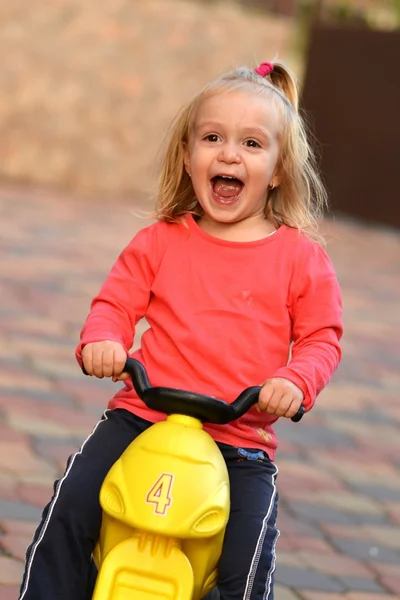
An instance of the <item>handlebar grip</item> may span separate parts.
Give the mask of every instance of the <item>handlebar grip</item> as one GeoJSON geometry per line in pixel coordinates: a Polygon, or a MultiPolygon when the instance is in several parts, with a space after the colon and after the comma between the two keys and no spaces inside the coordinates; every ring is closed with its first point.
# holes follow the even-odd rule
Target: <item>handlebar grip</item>
{"type": "Polygon", "coordinates": [[[305,407],[302,405],[301,405],[297,413],[292,417],[291,416],[291,421],[295,423],[299,422],[302,418],[306,412],[305,407]]]}

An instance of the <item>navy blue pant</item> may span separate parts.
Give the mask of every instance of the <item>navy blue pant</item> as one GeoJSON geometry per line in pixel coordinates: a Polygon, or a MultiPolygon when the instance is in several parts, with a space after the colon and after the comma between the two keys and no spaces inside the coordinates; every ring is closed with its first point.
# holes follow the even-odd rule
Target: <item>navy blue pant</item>
{"type": "MultiPolygon", "coordinates": [[[[69,459],[64,476],[55,483],[53,498],[43,511],[42,520],[27,551],[24,577],[21,585],[20,600],[87,600],[91,597],[93,582],[93,566],[91,556],[98,538],[101,524],[100,489],[107,472],[131,442],[152,424],[125,410],[119,409],[107,412],[78,452],[69,459]]],[[[276,525],[278,495],[275,484],[277,468],[262,452],[218,444],[226,462],[230,478],[231,494],[231,510],[219,567],[218,589],[222,600],[273,600],[273,576],[275,565],[275,544],[279,534],[276,525]]]]}

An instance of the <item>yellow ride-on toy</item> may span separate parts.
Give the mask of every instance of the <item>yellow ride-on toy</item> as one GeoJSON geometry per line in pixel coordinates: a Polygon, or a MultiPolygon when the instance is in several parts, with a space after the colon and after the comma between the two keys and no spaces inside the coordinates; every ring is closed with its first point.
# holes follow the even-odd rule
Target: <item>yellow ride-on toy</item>
{"type": "MultiPolygon", "coordinates": [[[[93,600],[201,600],[217,583],[217,568],[230,508],[230,494],[228,472],[223,458],[215,442],[202,426],[203,422],[224,424],[239,418],[257,402],[260,387],[251,387],[243,391],[232,404],[210,397],[177,389],[151,386],[144,367],[137,361],[128,357],[124,371],[130,374],[136,392],[149,408],[168,414],[167,419],[151,426],[134,440],[110,470],[104,481],[100,495],[103,517],[100,538],[94,554],[98,573],[93,600]]],[[[299,421],[304,413],[303,407],[292,420],[299,421]]]]}

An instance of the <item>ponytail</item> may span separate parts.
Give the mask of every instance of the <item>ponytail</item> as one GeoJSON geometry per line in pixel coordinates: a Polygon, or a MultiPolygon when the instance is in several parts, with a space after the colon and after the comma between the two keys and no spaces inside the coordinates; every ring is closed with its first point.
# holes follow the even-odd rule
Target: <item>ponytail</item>
{"type": "Polygon", "coordinates": [[[269,81],[273,86],[281,91],[283,95],[296,111],[298,113],[298,94],[296,82],[294,78],[286,67],[282,63],[262,62],[254,71],[255,73],[264,79],[269,78],[269,81]]]}
{"type": "Polygon", "coordinates": [[[285,66],[280,63],[275,63],[273,66],[273,70],[269,76],[271,83],[276,87],[282,91],[285,96],[294,108],[297,113],[298,111],[299,101],[299,97],[296,82],[294,78],[290,72],[285,66]]]}

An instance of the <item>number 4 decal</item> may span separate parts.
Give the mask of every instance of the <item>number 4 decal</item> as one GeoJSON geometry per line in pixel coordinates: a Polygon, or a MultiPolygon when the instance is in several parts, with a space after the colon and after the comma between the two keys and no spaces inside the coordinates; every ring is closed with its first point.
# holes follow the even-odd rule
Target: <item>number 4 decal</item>
{"type": "Polygon", "coordinates": [[[166,516],[165,515],[172,502],[172,498],[171,494],[174,478],[173,474],[163,473],[157,480],[148,493],[146,497],[146,502],[149,503],[154,504],[154,514],[166,516]]]}

